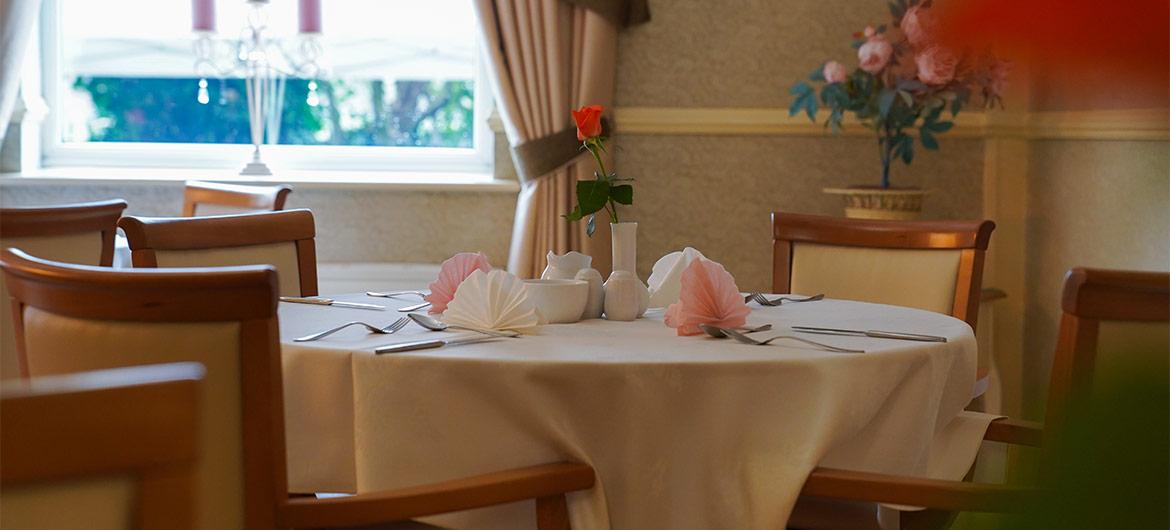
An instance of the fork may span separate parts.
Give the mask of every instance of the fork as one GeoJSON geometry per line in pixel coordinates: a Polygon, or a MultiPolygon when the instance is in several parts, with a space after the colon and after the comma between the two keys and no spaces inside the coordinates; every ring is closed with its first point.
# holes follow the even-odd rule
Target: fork
{"type": "Polygon", "coordinates": [[[406,290],[408,291],[378,292],[369,291],[365,293],[368,296],[372,297],[395,298],[401,296],[411,295],[426,299],[425,298],[429,294],[424,292],[406,290]]]}
{"type": "MultiPolygon", "coordinates": [[[[756,340],[736,330],[724,328],[715,328],[740,343],[752,345],[767,345],[775,340],[782,339],[792,340],[810,345],[833,352],[844,353],[865,353],[864,350],[849,349],[834,346],[809,340],[798,337],[785,335],[778,335],[762,340],[756,340]]],[[[709,333],[711,332],[705,328],[712,327],[702,324],[699,326],[709,333]]]]}
{"type": "Polygon", "coordinates": [[[745,303],[754,301],[763,306],[773,307],[778,306],[785,302],[808,302],[822,300],[825,295],[819,294],[805,298],[789,297],[782,296],[775,299],[769,300],[763,293],[751,293],[744,298],[745,303]]]}
{"type": "Polygon", "coordinates": [[[335,333],[350,326],[359,325],[366,327],[371,333],[382,334],[392,334],[402,329],[409,323],[410,319],[406,317],[401,317],[392,323],[382,328],[377,327],[367,323],[358,321],[352,321],[330,329],[320,332],[292,339],[295,342],[303,342],[314,341],[335,333]]]}

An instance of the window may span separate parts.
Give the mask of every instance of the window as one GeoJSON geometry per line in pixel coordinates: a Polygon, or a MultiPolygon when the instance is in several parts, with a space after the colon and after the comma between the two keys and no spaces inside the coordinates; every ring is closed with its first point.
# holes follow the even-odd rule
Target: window
{"type": "MultiPolygon", "coordinates": [[[[491,172],[491,134],[486,125],[490,99],[481,69],[474,13],[469,0],[331,0],[322,2],[320,74],[277,75],[270,93],[277,109],[268,120],[262,157],[277,169],[437,170],[491,172]]],[[[46,165],[127,165],[237,168],[251,156],[251,138],[246,84],[240,69],[228,71],[252,9],[244,0],[216,0],[215,67],[197,64],[195,49],[198,39],[192,29],[191,0],[46,0],[42,52],[46,99],[52,109],[42,146],[46,165]]],[[[277,59],[291,57],[286,72],[300,63],[308,40],[297,33],[297,2],[275,1],[266,7],[266,34],[281,42],[277,59]]]]}

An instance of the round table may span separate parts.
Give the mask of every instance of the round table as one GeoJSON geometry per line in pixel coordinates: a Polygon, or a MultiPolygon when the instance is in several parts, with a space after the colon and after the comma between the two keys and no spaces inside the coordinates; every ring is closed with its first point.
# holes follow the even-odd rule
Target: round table
{"type": "MultiPolygon", "coordinates": [[[[747,324],[774,324],[775,330],[754,335],[790,334],[793,325],[886,330],[945,336],[946,343],[803,334],[799,336],[839,346],[867,350],[864,354],[832,353],[782,339],[769,346],[752,346],[704,336],[680,337],[663,323],[660,309],[635,322],[584,321],[576,324],[543,326],[535,335],[400,354],[373,355],[375,345],[439,336],[412,324],[394,336],[371,335],[356,326],[317,342],[295,343],[290,339],[355,319],[385,326],[402,313],[282,303],[280,312],[291,491],[369,492],[560,460],[585,461],[597,470],[597,487],[568,497],[574,529],[782,528],[808,472],[817,465],[869,471],[930,476],[952,475],[970,465],[983,430],[962,421],[976,375],[976,341],[968,324],[948,316],[915,309],[837,300],[754,307],[747,324]]],[[[521,528],[532,526],[531,503],[463,513],[437,522],[462,527],[521,528]]],[[[336,298],[402,307],[416,302],[350,295],[336,298]]]]}

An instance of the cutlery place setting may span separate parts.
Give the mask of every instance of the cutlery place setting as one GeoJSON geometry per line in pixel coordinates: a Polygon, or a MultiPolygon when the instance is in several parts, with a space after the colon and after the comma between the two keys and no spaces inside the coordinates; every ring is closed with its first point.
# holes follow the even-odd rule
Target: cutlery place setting
{"type": "MultiPolygon", "coordinates": [[[[410,313],[384,326],[380,326],[362,321],[352,321],[304,336],[294,338],[292,342],[311,342],[320,340],[348,328],[356,326],[364,327],[368,333],[379,335],[392,335],[404,329],[412,322],[427,330],[435,332],[454,331],[467,331],[473,333],[449,338],[416,340],[382,345],[374,348],[375,354],[395,353],[436,348],[451,345],[476,343],[503,338],[517,338],[519,333],[506,330],[501,331],[460,326],[453,326],[427,315],[416,313],[410,313]]],[[[336,301],[331,304],[317,303],[321,305],[335,305],[336,301]]]]}
{"type": "Polygon", "coordinates": [[[744,303],[755,302],[761,306],[772,307],[780,306],[784,303],[794,303],[811,302],[823,300],[825,296],[824,294],[818,294],[807,297],[803,297],[781,296],[776,298],[770,299],[763,293],[755,292],[744,296],[744,303]]]}

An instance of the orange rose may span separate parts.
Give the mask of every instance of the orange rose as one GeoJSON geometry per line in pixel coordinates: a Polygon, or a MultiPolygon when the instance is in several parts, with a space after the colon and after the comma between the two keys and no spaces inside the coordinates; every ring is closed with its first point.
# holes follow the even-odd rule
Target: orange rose
{"type": "Polygon", "coordinates": [[[602,132],[601,119],[602,113],[604,109],[602,105],[585,106],[580,109],[571,111],[572,117],[576,123],[578,140],[583,141],[589,138],[601,136],[602,132]]]}

